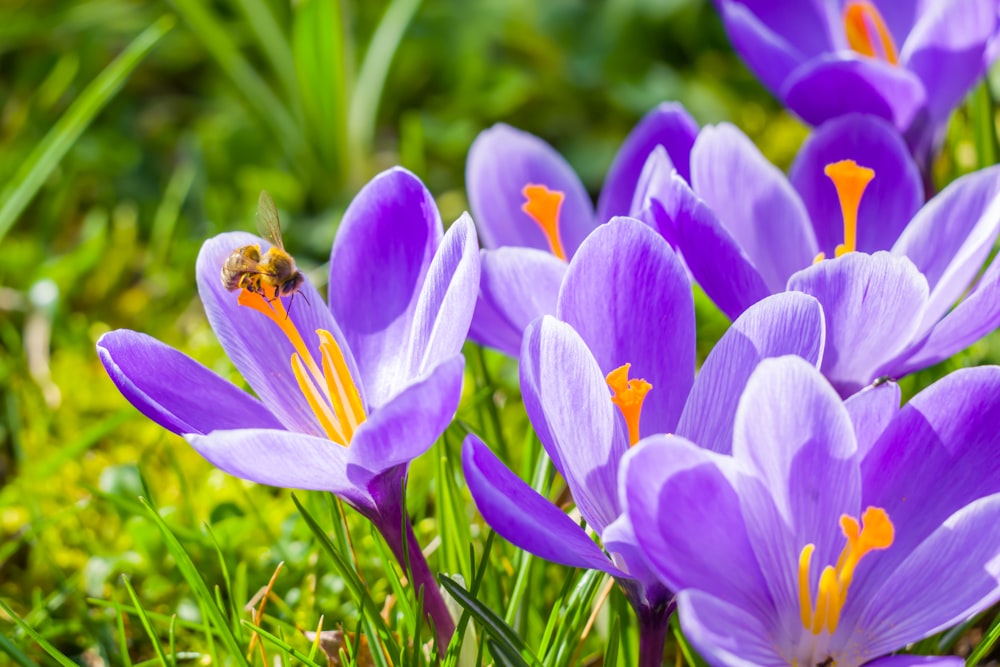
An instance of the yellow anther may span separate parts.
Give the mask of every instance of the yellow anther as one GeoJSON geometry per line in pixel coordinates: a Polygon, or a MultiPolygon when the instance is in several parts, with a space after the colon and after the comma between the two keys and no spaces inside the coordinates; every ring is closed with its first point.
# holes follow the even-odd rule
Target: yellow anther
{"type": "Polygon", "coordinates": [[[559,224],[561,206],[564,200],[564,192],[552,190],[543,185],[529,184],[522,189],[522,193],[526,199],[521,208],[530,217],[538,224],[545,236],[551,251],[558,259],[567,260],[566,254],[562,242],[559,224]]]}
{"type": "Polygon", "coordinates": [[[840,203],[844,224],[844,243],[836,247],[834,256],[839,257],[856,249],[857,231],[857,217],[861,198],[868,184],[875,176],[874,170],[860,166],[852,160],[844,160],[826,165],[824,172],[832,181],[836,189],[840,203]]]}
{"type": "Polygon", "coordinates": [[[619,409],[625,419],[628,428],[630,445],[634,445],[640,440],[639,427],[642,405],[648,392],[652,389],[652,385],[643,379],[628,379],[628,373],[631,364],[626,363],[607,374],[606,381],[613,391],[611,400],[619,409]]]}
{"type": "Polygon", "coordinates": [[[876,7],[870,2],[866,0],[852,0],[845,5],[843,17],[846,36],[850,48],[859,54],[874,58],[879,58],[893,65],[898,65],[898,52],[894,41],[883,18],[876,7]]]}

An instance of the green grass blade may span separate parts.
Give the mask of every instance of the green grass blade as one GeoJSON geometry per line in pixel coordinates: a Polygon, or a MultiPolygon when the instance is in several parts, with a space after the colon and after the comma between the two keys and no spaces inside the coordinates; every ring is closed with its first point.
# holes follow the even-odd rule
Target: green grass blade
{"type": "Polygon", "coordinates": [[[175,18],[167,15],[160,18],[135,38],[83,91],[64,113],[22,164],[13,178],[0,193],[0,241],[3,238],[72,146],[98,113],[118,91],[129,76],[164,35],[174,26],[175,18]]]}
{"type": "Polygon", "coordinates": [[[1000,639],[1000,613],[994,619],[978,645],[972,651],[966,661],[967,666],[972,667],[979,664],[993,649],[997,644],[1000,639]]]}
{"type": "Polygon", "coordinates": [[[308,655],[289,645],[285,640],[245,619],[241,619],[241,624],[247,628],[252,630],[259,634],[261,638],[268,641],[280,650],[289,654],[293,657],[310,667],[324,667],[310,659],[308,655]]]}
{"type": "Polygon", "coordinates": [[[973,91],[970,111],[973,140],[976,147],[978,160],[978,168],[985,168],[1000,162],[1000,148],[996,131],[995,114],[995,105],[992,99],[988,83],[984,81],[973,91]]]}
{"type": "Polygon", "coordinates": [[[78,665],[67,657],[37,632],[25,621],[15,614],[13,610],[0,598],[0,609],[5,613],[27,634],[57,663],[63,667],[78,667],[78,665]]]}
{"type": "Polygon", "coordinates": [[[0,635],[0,650],[7,654],[16,663],[22,667],[38,667],[37,663],[33,662],[28,656],[7,637],[0,635]]]}
{"type": "Polygon", "coordinates": [[[286,96],[292,104],[293,113],[301,114],[301,95],[296,74],[295,63],[290,41],[280,26],[267,2],[263,0],[238,0],[238,4],[252,31],[261,50],[268,59],[272,68],[282,83],[286,96]]]}
{"type": "Polygon", "coordinates": [[[139,620],[151,642],[158,659],[162,667],[171,667],[157,636],[127,576],[122,574],[121,579],[131,600],[138,614],[139,620]]]}

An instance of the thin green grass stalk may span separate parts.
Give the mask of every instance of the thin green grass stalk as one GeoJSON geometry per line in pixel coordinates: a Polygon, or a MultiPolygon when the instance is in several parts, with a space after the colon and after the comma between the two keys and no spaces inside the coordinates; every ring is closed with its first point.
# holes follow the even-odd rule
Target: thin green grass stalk
{"type": "Polygon", "coordinates": [[[504,437],[501,418],[493,397],[495,386],[488,371],[483,346],[468,344],[465,349],[473,351],[471,355],[467,354],[467,358],[471,357],[473,361],[473,375],[479,388],[489,389],[482,400],[477,403],[481,413],[480,421],[485,431],[484,436],[486,442],[494,448],[501,460],[507,461],[511,460],[509,448],[504,437]]]}
{"type": "Polygon", "coordinates": [[[0,633],[0,651],[6,654],[18,664],[22,667],[39,667],[35,662],[7,637],[0,633]]]}
{"type": "MultiPolygon", "coordinates": [[[[469,559],[475,573],[470,590],[471,595],[478,596],[481,587],[488,567],[490,555],[495,541],[495,534],[492,530],[488,535],[483,550],[483,556],[477,568],[475,561],[475,547],[471,542],[469,545],[470,555],[469,559]]],[[[455,635],[458,639],[449,646],[444,659],[443,667],[454,667],[462,655],[462,647],[472,615],[468,609],[464,608],[456,626],[455,635]]],[[[481,658],[484,645],[481,641],[478,648],[479,658],[478,664],[482,664],[481,658]]],[[[439,575],[439,579],[444,579],[443,575],[439,575]]]]}
{"type": "MultiPolygon", "coordinates": [[[[138,610],[134,607],[126,604],[122,604],[116,599],[108,600],[88,597],[84,600],[90,605],[104,609],[112,609],[120,613],[138,617],[138,610]]],[[[183,629],[195,631],[203,631],[206,625],[202,622],[190,621],[178,618],[176,622],[176,626],[183,629]]],[[[146,610],[145,613],[150,619],[159,623],[167,624],[174,615],[162,613],[146,610]]]]}
{"type": "Polygon", "coordinates": [[[115,611],[116,625],[118,633],[118,647],[124,667],[132,667],[132,663],[131,658],[128,652],[128,644],[123,611],[116,594],[113,596],[113,607],[115,611]]]}
{"type": "Polygon", "coordinates": [[[176,19],[166,14],[137,36],[83,91],[64,113],[21,165],[17,172],[0,193],[0,241],[3,238],[75,142],[109,100],[118,92],[123,84],[150,51],[173,26],[176,19]]]}
{"type": "MultiPolygon", "coordinates": [[[[378,530],[372,525],[370,529],[370,534],[378,556],[382,563],[385,575],[396,598],[396,605],[405,620],[411,624],[411,631],[413,618],[415,611],[409,600],[408,591],[413,590],[403,584],[396,566],[396,561],[378,530]]],[[[407,562],[403,575],[410,569],[407,562]]],[[[404,533],[403,540],[405,549],[406,534],[404,533]]]]}
{"type": "Polygon", "coordinates": [[[970,112],[974,143],[977,149],[978,165],[980,169],[985,168],[1000,162],[1000,146],[998,142],[996,127],[996,106],[991,96],[988,82],[984,81],[977,86],[972,95],[972,103],[970,112]]]}
{"type": "MultiPolygon", "coordinates": [[[[214,549],[217,555],[222,573],[225,586],[225,590],[228,594],[229,604],[227,605],[220,600],[220,606],[227,607],[231,619],[238,619],[240,615],[240,611],[236,605],[236,598],[227,564],[221,547],[210,526],[206,525],[205,529],[208,534],[214,549]]],[[[244,638],[242,635],[242,625],[235,621],[232,626],[238,642],[243,642],[244,638]]]]}
{"type": "Polygon", "coordinates": [[[292,49],[289,39],[281,29],[268,2],[261,0],[238,0],[237,4],[247,21],[260,49],[268,59],[271,67],[283,85],[285,97],[290,102],[291,112],[301,124],[303,118],[302,99],[292,49]]]}
{"type": "Polygon", "coordinates": [[[123,574],[121,579],[131,600],[137,612],[141,624],[152,644],[158,660],[163,667],[170,667],[169,663],[158,638],[127,576],[123,574]]]}
{"type": "Polygon", "coordinates": [[[246,619],[241,619],[241,624],[247,629],[257,633],[262,639],[270,643],[275,647],[307,665],[307,667],[326,667],[311,660],[308,655],[295,648],[290,645],[282,638],[268,631],[246,619]]]}
{"type": "Polygon", "coordinates": [[[553,638],[557,631],[558,624],[561,619],[561,615],[559,611],[564,607],[572,591],[575,573],[572,569],[569,569],[570,574],[565,579],[563,585],[552,606],[552,611],[549,615],[539,646],[543,647],[543,651],[547,653],[554,640],[553,638]]]}
{"type": "Polygon", "coordinates": [[[16,614],[1,598],[0,601],[0,609],[13,620],[15,624],[23,630],[30,638],[36,642],[43,651],[57,663],[63,667],[78,667],[76,663],[71,660],[49,642],[30,625],[16,614]]]}
{"type": "Polygon", "coordinates": [[[973,667],[979,664],[993,649],[997,644],[1000,639],[1000,613],[998,613],[991,623],[980,642],[971,652],[966,661],[967,667],[973,667]]]}
{"type": "Polygon", "coordinates": [[[619,644],[622,634],[622,627],[621,618],[615,615],[612,621],[609,631],[608,639],[602,659],[602,663],[603,667],[617,667],[618,663],[618,656],[619,644]]]}
{"type": "Polygon", "coordinates": [[[176,640],[175,630],[177,618],[176,614],[172,614],[170,621],[170,624],[168,630],[168,642],[170,663],[171,667],[176,667],[177,663],[176,640]]]}
{"type": "Polygon", "coordinates": [[[167,261],[170,245],[180,214],[181,208],[189,193],[197,173],[197,168],[192,160],[181,161],[172,173],[153,218],[148,249],[147,270],[151,267],[167,266],[167,261]]]}
{"type": "Polygon", "coordinates": [[[705,661],[696,652],[687,640],[682,631],[679,623],[677,614],[676,613],[671,616],[670,625],[679,649],[687,665],[691,667],[709,667],[705,661]]]}
{"type": "Polygon", "coordinates": [[[466,546],[473,543],[469,522],[466,515],[466,509],[456,480],[461,476],[459,460],[462,437],[457,438],[458,447],[448,446],[453,440],[452,435],[453,431],[450,427],[445,433],[440,443],[443,452],[437,459],[438,499],[438,531],[441,541],[441,569],[452,573],[459,572],[467,580],[471,580],[473,570],[466,546]]]}
{"type": "Polygon", "coordinates": [[[555,609],[555,613],[563,616],[561,621],[557,626],[557,631],[552,646],[555,652],[549,651],[546,655],[552,655],[552,660],[545,663],[554,667],[571,665],[577,653],[582,632],[592,612],[593,605],[607,575],[597,570],[591,570],[582,574],[568,599],[564,610],[555,609]]]}

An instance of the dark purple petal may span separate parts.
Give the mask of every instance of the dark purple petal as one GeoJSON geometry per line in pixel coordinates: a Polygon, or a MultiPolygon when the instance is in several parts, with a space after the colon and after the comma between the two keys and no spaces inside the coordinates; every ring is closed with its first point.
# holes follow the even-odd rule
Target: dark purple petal
{"type": "Polygon", "coordinates": [[[928,292],[926,281],[909,260],[881,252],[871,255],[854,252],[835,259],[822,261],[794,275],[789,282],[788,289],[805,292],[817,298],[823,308],[826,321],[827,343],[822,366],[823,372],[843,395],[850,395],[876,378],[882,365],[896,356],[912,339],[923,316],[928,292]]]}
{"type": "Polygon", "coordinates": [[[555,315],[559,291],[568,265],[550,253],[530,248],[505,247],[497,250],[482,250],[480,290],[471,336],[476,341],[496,348],[512,356],[519,355],[522,334],[527,325],[542,315],[555,315]]]}
{"type": "Polygon", "coordinates": [[[926,104],[926,93],[920,80],[912,72],[876,59],[840,53],[828,54],[809,60],[790,74],[779,96],[790,109],[812,125],[818,125],[828,120],[854,112],[874,115],[889,121],[902,132],[906,130],[926,104]]]}
{"type": "Polygon", "coordinates": [[[609,169],[597,206],[597,219],[601,224],[615,216],[628,215],[640,174],[649,155],[658,146],[662,146],[666,151],[673,165],[686,181],[690,178],[690,153],[698,132],[698,125],[681,104],[674,102],[664,102],[645,115],[624,141],[609,169]]]}
{"type": "Polygon", "coordinates": [[[656,435],[643,440],[624,457],[621,488],[622,500],[634,530],[635,537],[649,565],[669,587],[675,590],[694,588],[725,598],[746,609],[760,612],[770,606],[766,585],[746,531],[738,497],[727,476],[738,474],[732,460],[701,448],[680,437],[656,435]]]}
{"type": "Polygon", "coordinates": [[[878,659],[871,662],[865,663],[865,667],[962,667],[965,663],[964,659],[953,656],[922,656],[907,654],[901,654],[878,659]]]}
{"type": "Polygon", "coordinates": [[[374,473],[379,473],[399,464],[406,463],[427,451],[444,431],[454,417],[461,395],[464,365],[464,356],[457,354],[436,367],[424,378],[417,380],[368,416],[367,420],[358,427],[350,444],[350,461],[374,473]]]}
{"type": "Polygon", "coordinates": [[[344,214],[331,252],[329,292],[330,307],[346,337],[359,369],[368,400],[374,406],[380,406],[396,389],[395,380],[405,367],[418,297],[442,233],[442,225],[433,197],[416,176],[402,168],[393,168],[378,175],[359,192],[344,214]]]}
{"type": "Polygon", "coordinates": [[[242,479],[282,488],[328,491],[342,497],[357,506],[372,506],[373,501],[366,487],[371,478],[371,473],[349,463],[349,449],[326,439],[280,430],[240,429],[217,431],[204,435],[191,433],[184,436],[188,441],[204,458],[223,471],[242,479]]]}
{"type": "Polygon", "coordinates": [[[998,28],[998,20],[996,0],[953,0],[949,2],[928,3],[923,9],[900,51],[900,65],[914,72],[922,81],[927,92],[927,105],[933,121],[944,121],[973,85],[985,73],[984,58],[989,42],[998,28]]]}
{"type": "Polygon", "coordinates": [[[671,177],[669,198],[660,202],[653,201],[653,210],[661,228],[669,228],[674,241],[691,273],[705,292],[730,319],[736,319],[745,309],[771,293],[758,271],[709,207],[697,197],[678,174],[671,177]]]}
{"type": "Polygon", "coordinates": [[[560,213],[560,232],[565,251],[570,258],[581,242],[594,228],[594,212],[590,198],[575,172],[562,156],[547,143],[535,136],[504,124],[498,124],[480,133],[470,148],[466,166],[466,181],[469,201],[483,246],[492,249],[508,246],[524,246],[548,251],[549,246],[538,224],[520,208],[525,201],[522,191],[525,185],[536,184],[563,192],[565,196],[560,213]]]}
{"type": "Polygon", "coordinates": [[[615,576],[624,576],[578,524],[510,471],[474,434],[465,438],[462,451],[463,470],[470,492],[486,522],[503,537],[520,548],[547,560],[574,567],[600,570],[615,576]]]}
{"type": "Polygon", "coordinates": [[[762,616],[728,602],[725,597],[719,598],[695,589],[679,592],[677,597],[678,615],[685,636],[710,665],[732,667],[747,667],[751,665],[763,667],[776,667],[789,664],[787,660],[778,653],[771,629],[765,621],[773,618],[773,614],[762,616]]]}
{"type": "Polygon", "coordinates": [[[923,203],[923,186],[919,170],[902,138],[894,127],[880,118],[858,114],[851,114],[825,123],[814,132],[802,147],[790,171],[790,180],[801,196],[813,225],[820,251],[833,258],[836,246],[844,242],[844,222],[835,186],[824,170],[826,165],[847,159],[874,170],[876,175],[865,190],[858,212],[857,235],[857,250],[870,253],[889,249],[923,203]]]}
{"type": "Polygon", "coordinates": [[[857,441],[859,459],[863,459],[899,411],[901,394],[899,386],[895,381],[885,380],[876,385],[869,386],[848,398],[845,403],[853,425],[857,441]]]}
{"type": "Polygon", "coordinates": [[[116,330],[103,335],[97,342],[98,354],[111,379],[127,400],[154,422],[177,434],[194,433],[204,434],[214,430],[243,428],[282,429],[282,425],[260,401],[181,352],[147,335],[129,330],[116,330]]]}
{"type": "Polygon", "coordinates": [[[639,221],[628,218],[615,218],[595,231],[582,245],[570,264],[559,297],[557,316],[573,327],[587,345],[603,375],[630,362],[630,377],[645,379],[653,385],[643,404],[640,426],[642,435],[674,431],[693,381],[695,366],[695,329],[693,300],[690,283],[682,266],[664,239],[639,221]]]}
{"type": "Polygon", "coordinates": [[[1000,228],[1000,165],[958,178],[931,200],[916,215],[892,249],[893,254],[908,257],[926,278],[931,289],[928,306],[921,332],[926,331],[944,315],[967,289],[991,251],[1000,228]]]}
{"type": "MultiPolygon", "coordinates": [[[[870,579],[869,587],[852,586],[851,593],[867,603],[856,624],[863,634],[877,639],[866,647],[875,655],[887,653],[962,622],[992,606],[1000,597],[1000,533],[996,530],[1000,521],[1000,493],[976,500],[948,518],[893,571],[883,579],[870,579]]],[[[884,554],[897,547],[894,543],[884,554]]],[[[877,559],[879,554],[868,557],[877,559]]]]}
{"type": "Polygon", "coordinates": [[[840,17],[829,10],[823,0],[716,0],[724,11],[734,5],[741,5],[751,12],[761,23],[786,40],[803,56],[811,56],[830,49],[835,44],[831,41],[832,31],[840,27],[832,22],[840,17]]]}
{"type": "Polygon", "coordinates": [[[408,372],[395,380],[397,387],[423,375],[446,359],[460,353],[470,325],[480,285],[480,254],[474,224],[465,213],[454,224],[445,235],[435,254],[419,297],[413,323],[408,372]]]}
{"type": "MultiPolygon", "coordinates": [[[[287,429],[319,436],[325,435],[322,427],[303,396],[293,372],[290,361],[295,349],[284,333],[266,315],[237,304],[238,293],[227,291],[221,281],[221,269],[227,257],[234,251],[246,245],[260,245],[262,253],[271,246],[258,238],[246,233],[232,232],[216,236],[203,244],[198,257],[196,272],[198,289],[208,320],[227,355],[256,394],[287,429]]],[[[344,337],[316,289],[307,278],[296,295],[282,300],[292,323],[318,364],[320,358],[317,330],[328,330],[339,342],[353,377],[358,378],[351,351],[344,343],[344,337]]],[[[359,389],[366,399],[363,384],[359,389]]]]}
{"type": "Polygon", "coordinates": [[[522,394],[527,413],[543,445],[566,480],[583,517],[599,534],[620,515],[617,488],[618,463],[628,445],[616,435],[616,411],[604,375],[583,339],[567,324],[546,315],[527,328],[520,361],[522,394]]]}
{"type": "Polygon", "coordinates": [[[825,328],[822,309],[814,298],[797,292],[787,292],[768,297],[747,309],[733,324],[716,345],[705,361],[696,379],[677,428],[676,432],[705,448],[725,454],[731,453],[733,421],[738,403],[749,376],[763,358],[796,354],[817,367],[821,361],[825,335],[825,328]]]}
{"type": "Polygon", "coordinates": [[[767,160],[747,137],[731,124],[704,127],[699,135],[691,155],[693,190],[712,210],[758,271],[772,293],[783,290],[790,276],[811,263],[819,250],[804,205],[783,174],[767,160]]]}
{"type": "MultiPolygon", "coordinates": [[[[724,25],[734,48],[750,68],[773,93],[780,91],[785,80],[806,55],[791,42],[800,31],[775,30],[743,3],[733,0],[717,0],[724,25]]],[[[807,34],[816,41],[804,45],[810,53],[821,43],[817,34],[807,34]]],[[[808,3],[780,3],[782,7],[800,7],[808,3]]]]}

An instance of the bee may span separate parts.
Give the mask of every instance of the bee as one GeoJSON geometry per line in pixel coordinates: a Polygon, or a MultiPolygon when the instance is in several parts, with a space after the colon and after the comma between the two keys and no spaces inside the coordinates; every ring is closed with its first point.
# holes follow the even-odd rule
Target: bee
{"type": "Polygon", "coordinates": [[[259,245],[246,245],[235,250],[226,258],[221,270],[222,285],[231,292],[241,288],[260,295],[271,301],[281,296],[291,296],[298,292],[304,281],[304,276],[298,269],[291,255],[284,250],[278,213],[274,201],[266,191],[261,191],[256,216],[259,233],[271,240],[272,247],[262,254],[259,245]],[[273,295],[268,296],[267,287],[273,288],[273,295]]]}

